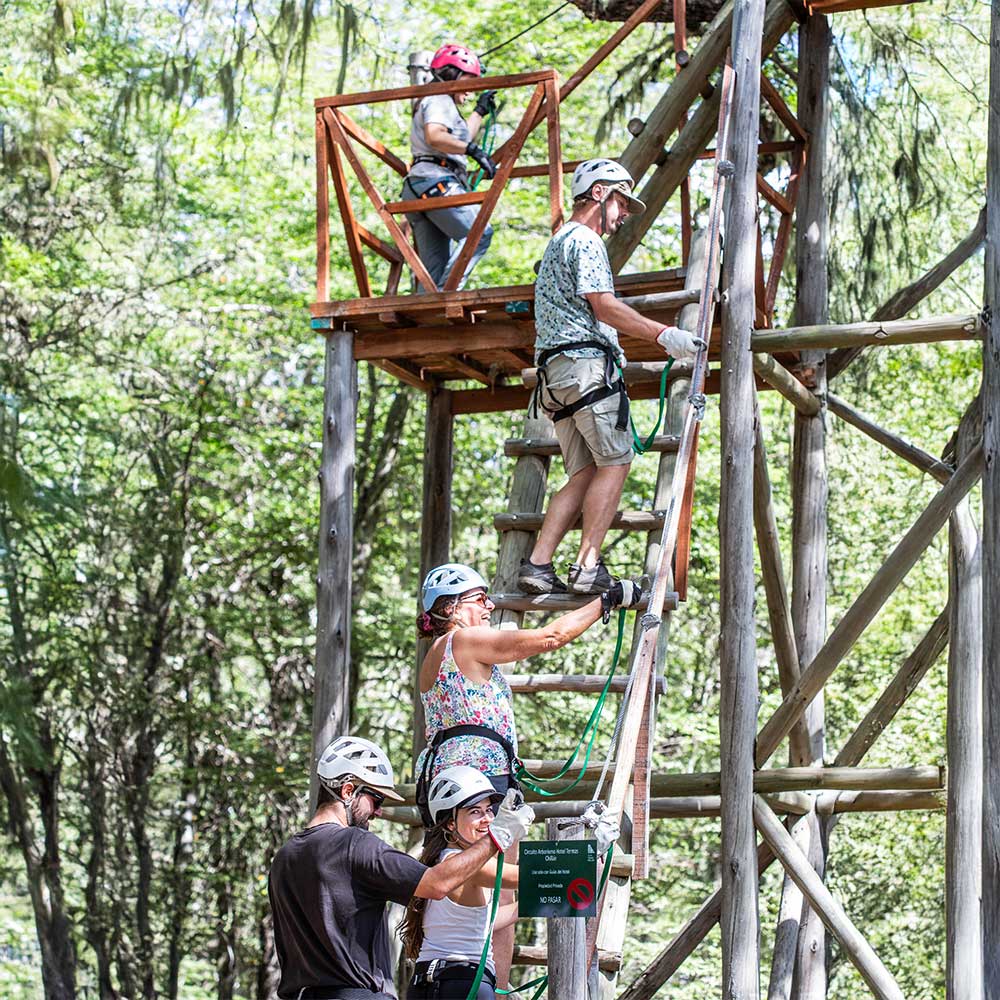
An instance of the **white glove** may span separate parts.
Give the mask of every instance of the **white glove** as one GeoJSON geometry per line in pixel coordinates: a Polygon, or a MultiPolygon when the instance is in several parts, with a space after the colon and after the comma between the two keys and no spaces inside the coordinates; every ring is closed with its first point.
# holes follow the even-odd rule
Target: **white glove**
{"type": "Polygon", "coordinates": [[[525,802],[519,790],[510,788],[489,828],[489,835],[500,852],[504,852],[513,844],[525,836],[534,818],[534,810],[525,802]]]}
{"type": "Polygon", "coordinates": [[[621,832],[619,818],[613,813],[606,811],[598,818],[594,831],[595,844],[599,856],[604,856],[612,845],[619,839],[621,832]]]}
{"type": "Polygon", "coordinates": [[[680,328],[672,326],[663,329],[656,338],[658,344],[670,355],[679,360],[693,359],[699,351],[707,346],[704,340],[680,328]]]}
{"type": "Polygon", "coordinates": [[[583,824],[594,830],[595,837],[594,842],[599,856],[604,856],[608,850],[619,838],[621,833],[620,824],[620,817],[606,810],[604,803],[600,802],[590,802],[581,817],[583,824]]]}

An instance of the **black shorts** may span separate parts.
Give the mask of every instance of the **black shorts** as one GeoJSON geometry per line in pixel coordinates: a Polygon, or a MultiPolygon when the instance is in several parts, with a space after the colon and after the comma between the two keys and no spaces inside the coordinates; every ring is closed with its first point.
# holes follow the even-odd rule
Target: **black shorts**
{"type": "Polygon", "coordinates": [[[503,774],[496,774],[486,775],[498,793],[505,795],[510,788],[517,785],[510,773],[503,774]]]}
{"type": "MultiPolygon", "coordinates": [[[[477,966],[471,964],[466,966],[451,966],[439,972],[438,977],[431,983],[411,981],[407,989],[407,1000],[466,1000],[476,974],[477,966]]],[[[484,971],[483,977],[474,1000],[495,1000],[495,981],[488,971],[484,971]]]]}

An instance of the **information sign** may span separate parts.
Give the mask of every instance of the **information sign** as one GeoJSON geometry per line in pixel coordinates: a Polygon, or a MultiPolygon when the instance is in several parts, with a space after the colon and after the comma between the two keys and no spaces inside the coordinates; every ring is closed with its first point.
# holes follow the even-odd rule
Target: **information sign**
{"type": "Polygon", "coordinates": [[[559,841],[524,841],[520,842],[519,869],[518,910],[520,916],[555,917],[590,917],[596,915],[596,852],[593,840],[563,840],[559,841]]]}

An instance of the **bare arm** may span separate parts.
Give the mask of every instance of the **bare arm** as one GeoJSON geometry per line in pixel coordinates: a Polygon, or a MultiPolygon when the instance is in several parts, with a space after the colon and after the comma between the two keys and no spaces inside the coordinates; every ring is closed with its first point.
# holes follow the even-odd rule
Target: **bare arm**
{"type": "MultiPolygon", "coordinates": [[[[471,882],[481,888],[494,889],[496,880],[496,860],[492,858],[472,877],[471,882]]],[[[509,863],[505,861],[502,874],[501,887],[505,889],[518,889],[519,868],[517,864],[509,863]]]]}
{"type": "MultiPolygon", "coordinates": [[[[439,123],[432,122],[425,124],[424,133],[427,143],[439,152],[454,155],[464,155],[466,151],[467,141],[460,139],[449,131],[447,127],[439,123]]],[[[474,140],[478,134],[481,123],[481,119],[477,113],[473,113],[468,120],[470,132],[470,140],[474,140]]]]}
{"type": "Polygon", "coordinates": [[[593,601],[558,618],[544,627],[536,629],[497,629],[486,626],[478,626],[459,630],[453,640],[456,652],[483,663],[504,663],[523,659],[560,648],[583,633],[602,616],[602,603],[600,597],[596,597],[593,601]]]}
{"type": "Polygon", "coordinates": [[[648,319],[619,299],[611,292],[593,292],[585,295],[598,320],[613,327],[621,333],[655,343],[658,335],[664,328],[664,324],[648,319]]]}
{"type": "Polygon", "coordinates": [[[518,906],[517,901],[513,903],[502,905],[498,908],[497,915],[494,925],[494,929],[501,929],[513,925],[518,918],[518,906]]]}
{"type": "Polygon", "coordinates": [[[496,846],[490,836],[485,836],[471,847],[447,858],[440,863],[427,869],[414,891],[414,896],[427,899],[441,899],[470,880],[497,851],[496,846]]]}

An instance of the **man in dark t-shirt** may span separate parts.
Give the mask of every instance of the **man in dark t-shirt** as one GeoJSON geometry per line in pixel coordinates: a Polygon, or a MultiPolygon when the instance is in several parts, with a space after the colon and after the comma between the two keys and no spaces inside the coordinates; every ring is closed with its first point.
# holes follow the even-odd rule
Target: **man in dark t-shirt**
{"type": "Polygon", "coordinates": [[[534,814],[529,806],[505,800],[491,826],[489,836],[431,869],[388,845],[367,829],[370,819],[378,816],[385,798],[399,800],[389,759],[377,745],[357,737],[339,737],[328,746],[319,762],[320,793],[316,812],[305,829],[294,835],[276,854],[270,871],[269,896],[274,920],[275,944],[281,972],[278,996],[290,1000],[378,1000],[395,998],[385,907],[390,900],[404,905],[413,897],[440,899],[472,877],[498,850],[505,850],[526,832],[534,814]]]}

